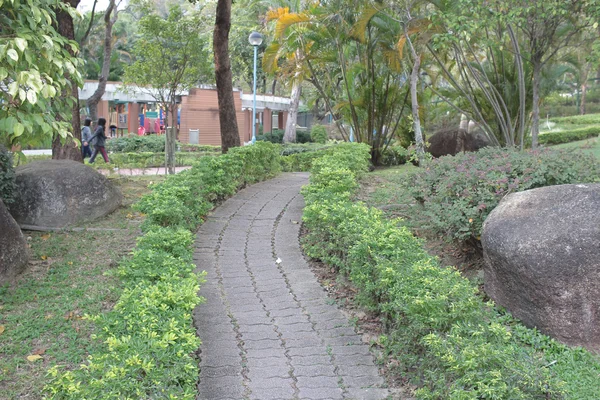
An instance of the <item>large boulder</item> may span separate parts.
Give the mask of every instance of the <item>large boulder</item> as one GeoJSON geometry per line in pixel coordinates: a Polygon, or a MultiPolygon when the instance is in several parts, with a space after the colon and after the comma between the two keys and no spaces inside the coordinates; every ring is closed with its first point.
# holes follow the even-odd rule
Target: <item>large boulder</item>
{"type": "Polygon", "coordinates": [[[120,206],[122,199],[121,192],[102,175],[93,169],[78,162],[67,160],[44,160],[24,165],[16,169],[16,201],[10,207],[10,212],[18,223],[23,227],[38,227],[61,228],[102,217],[110,213],[120,206]]]}
{"type": "Polygon", "coordinates": [[[439,157],[447,155],[455,155],[461,152],[470,151],[476,151],[491,144],[483,132],[470,133],[462,129],[451,129],[437,132],[428,139],[429,145],[426,150],[435,157],[439,157]]]}
{"type": "Polygon", "coordinates": [[[505,307],[525,324],[568,344],[583,346],[593,351],[600,352],[600,184],[578,184],[545,187],[512,194],[504,198],[488,217],[483,225],[482,242],[485,262],[484,273],[485,292],[497,303],[505,307]]]}
{"type": "Polygon", "coordinates": [[[1,285],[20,273],[26,268],[28,262],[29,256],[27,244],[19,226],[9,213],[2,200],[0,200],[0,283],[1,285]]]}

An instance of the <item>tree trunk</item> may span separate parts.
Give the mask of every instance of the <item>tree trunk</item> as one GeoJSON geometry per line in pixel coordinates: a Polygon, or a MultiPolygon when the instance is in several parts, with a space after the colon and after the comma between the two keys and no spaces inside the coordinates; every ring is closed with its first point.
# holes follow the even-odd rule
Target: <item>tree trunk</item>
{"type": "Polygon", "coordinates": [[[580,106],[580,115],[585,115],[586,111],[586,100],[587,90],[588,84],[587,84],[589,76],[591,69],[591,65],[590,63],[586,63],[582,71],[581,97],[580,106]]]}
{"type": "Polygon", "coordinates": [[[538,146],[539,124],[540,117],[539,113],[540,99],[540,87],[541,67],[542,69],[541,63],[535,60],[532,60],[533,66],[533,87],[532,122],[531,134],[532,136],[532,149],[536,149],[538,146]]]}
{"type": "Polygon", "coordinates": [[[301,83],[297,80],[295,80],[292,89],[291,95],[291,99],[283,140],[284,143],[295,143],[297,139],[296,128],[297,118],[301,92],[301,83]]]}
{"type": "Polygon", "coordinates": [[[171,95],[171,101],[167,107],[165,118],[165,133],[166,131],[165,139],[165,164],[166,170],[168,174],[175,174],[175,150],[176,152],[177,121],[176,110],[175,112],[176,105],[174,101],[174,95],[171,95]],[[169,113],[171,116],[171,124],[172,125],[168,126],[168,121],[169,113]]]}
{"type": "Polygon", "coordinates": [[[416,147],[416,152],[419,164],[422,165],[424,160],[424,144],[420,121],[418,99],[418,90],[417,86],[419,77],[420,62],[420,58],[417,54],[415,57],[410,79],[410,85],[412,109],[413,122],[414,128],[416,147]]]}
{"type": "MultiPolygon", "coordinates": [[[[74,139],[81,141],[81,135],[78,90],[78,86],[71,79],[71,91],[70,95],[66,90],[63,94],[64,97],[71,96],[75,99],[72,109],[72,118],[71,122],[73,131],[73,138],[68,138],[65,144],[61,143],[60,137],[55,138],[52,144],[52,159],[68,159],[83,162],[82,153],[80,148],[74,139]]],[[[71,40],[75,40],[74,31],[74,26],[72,17],[66,11],[57,11],[57,20],[58,30],[61,35],[71,40]]],[[[79,4],[79,0],[62,0],[74,8],[79,4]]],[[[74,56],[75,54],[69,45],[67,48],[69,53],[74,56]]]]}
{"type": "Polygon", "coordinates": [[[112,28],[117,18],[118,10],[115,9],[115,0],[111,0],[104,16],[105,26],[104,49],[104,54],[102,68],[99,80],[99,84],[96,90],[87,100],[87,104],[90,113],[89,118],[95,123],[98,117],[97,112],[97,106],[105,92],[107,82],[110,69],[110,65],[112,49],[112,28]],[[111,15],[114,8],[114,15],[111,19],[111,15]]]}
{"type": "Polygon", "coordinates": [[[240,142],[233,92],[232,77],[230,61],[228,51],[228,39],[231,23],[231,10],[232,0],[218,0],[216,11],[215,25],[213,35],[213,45],[216,83],[217,89],[221,135],[222,152],[225,153],[232,147],[240,146],[240,142]]]}

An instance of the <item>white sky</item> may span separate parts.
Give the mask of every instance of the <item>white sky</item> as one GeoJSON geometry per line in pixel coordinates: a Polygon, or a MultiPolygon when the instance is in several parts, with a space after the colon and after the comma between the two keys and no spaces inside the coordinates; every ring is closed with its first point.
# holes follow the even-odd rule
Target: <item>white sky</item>
{"type": "MultiPolygon", "coordinates": [[[[94,0],[81,0],[77,8],[80,12],[82,12],[91,11],[91,10],[93,6],[94,0]]],[[[97,0],[96,11],[96,12],[101,11],[105,11],[109,3],[109,0],[97,0]]],[[[118,8],[120,9],[124,7],[124,6],[127,2],[122,0],[121,5],[122,6],[118,8]]]]}

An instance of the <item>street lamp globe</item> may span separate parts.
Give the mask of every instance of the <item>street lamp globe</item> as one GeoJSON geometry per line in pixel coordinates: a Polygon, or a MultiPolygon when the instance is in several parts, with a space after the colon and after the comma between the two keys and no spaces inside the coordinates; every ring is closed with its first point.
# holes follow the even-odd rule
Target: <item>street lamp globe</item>
{"type": "Polygon", "coordinates": [[[262,43],[263,39],[263,37],[260,33],[256,32],[252,32],[249,36],[249,43],[253,46],[258,46],[262,43]]]}

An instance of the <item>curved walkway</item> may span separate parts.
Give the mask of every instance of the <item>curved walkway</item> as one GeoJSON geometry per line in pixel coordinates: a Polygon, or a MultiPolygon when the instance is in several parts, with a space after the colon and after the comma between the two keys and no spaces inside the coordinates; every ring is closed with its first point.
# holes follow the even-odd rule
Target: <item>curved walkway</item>
{"type": "Polygon", "coordinates": [[[389,393],[369,351],[339,309],[328,301],[327,296],[303,257],[298,240],[303,202],[299,190],[308,180],[308,173],[282,174],[275,179],[245,188],[214,211],[200,228],[196,243],[195,260],[199,271],[207,270],[206,282],[199,293],[207,300],[194,311],[194,319],[198,334],[202,341],[198,400],[282,399],[354,399],[358,400],[385,399],[389,393]]]}

